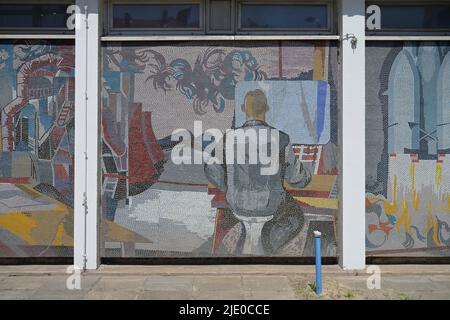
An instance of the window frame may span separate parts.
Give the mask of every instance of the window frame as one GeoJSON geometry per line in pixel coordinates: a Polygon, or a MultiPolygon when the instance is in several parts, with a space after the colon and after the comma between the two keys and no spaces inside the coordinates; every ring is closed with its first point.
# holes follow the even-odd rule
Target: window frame
{"type": "MultiPolygon", "coordinates": [[[[62,28],[57,28],[45,27],[41,28],[35,27],[24,27],[16,28],[4,27],[0,27],[0,35],[52,35],[56,36],[61,35],[70,36],[74,36],[76,30],[70,30],[66,27],[62,28]]],[[[7,1],[0,1],[1,5],[58,5],[66,5],[66,8],[71,5],[75,4],[75,0],[45,0],[45,2],[41,1],[33,0],[23,0],[15,1],[9,0],[7,1]]]]}
{"type": "Polygon", "coordinates": [[[206,6],[205,4],[206,0],[132,0],[134,1],[126,0],[109,0],[105,1],[107,7],[105,11],[105,33],[109,35],[151,35],[174,34],[205,34],[205,16],[206,6]],[[113,6],[118,4],[123,5],[174,5],[178,4],[183,5],[195,4],[199,5],[199,28],[113,28],[113,6]]]}
{"type": "MultiPolygon", "coordinates": [[[[382,28],[379,30],[368,30],[366,25],[366,35],[375,37],[378,36],[399,36],[399,37],[412,35],[417,36],[446,36],[450,35],[450,29],[435,29],[415,28],[382,28]]],[[[427,1],[423,0],[410,1],[402,0],[370,0],[366,2],[366,10],[369,5],[392,6],[402,6],[406,7],[417,6],[426,6],[445,5],[450,7],[450,2],[441,0],[431,0],[427,1]]],[[[382,18],[382,11],[381,13],[381,20],[382,18]]]]}
{"type": "Polygon", "coordinates": [[[268,0],[236,0],[235,16],[234,27],[236,31],[236,34],[301,34],[327,35],[334,34],[336,29],[334,20],[335,16],[335,8],[334,1],[330,0],[313,1],[309,0],[284,0],[280,1],[268,0]],[[241,8],[243,4],[279,5],[326,5],[327,11],[328,26],[326,29],[312,28],[241,28],[241,8]]]}
{"type": "Polygon", "coordinates": [[[234,35],[236,30],[235,26],[236,16],[236,1],[234,0],[230,0],[230,30],[215,30],[211,29],[211,9],[212,11],[211,4],[212,0],[207,0],[205,8],[206,8],[205,20],[206,26],[206,34],[221,35],[234,35]]]}

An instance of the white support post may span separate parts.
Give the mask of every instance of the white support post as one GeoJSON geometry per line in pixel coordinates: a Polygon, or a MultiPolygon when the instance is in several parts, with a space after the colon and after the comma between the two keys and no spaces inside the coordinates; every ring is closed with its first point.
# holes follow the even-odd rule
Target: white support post
{"type": "Polygon", "coordinates": [[[342,123],[341,127],[342,161],[341,198],[340,205],[341,213],[339,221],[340,254],[339,261],[340,266],[346,270],[359,270],[365,268],[365,88],[365,0],[340,0],[340,8],[341,64],[342,90],[341,95],[342,123]]]}
{"type": "Polygon", "coordinates": [[[99,0],[75,0],[80,12],[76,14],[75,47],[75,164],[74,217],[74,264],[76,269],[97,269],[100,261],[99,230],[100,215],[99,202],[99,173],[99,107],[100,103],[99,86],[99,45],[100,28],[99,19],[99,0]]]}

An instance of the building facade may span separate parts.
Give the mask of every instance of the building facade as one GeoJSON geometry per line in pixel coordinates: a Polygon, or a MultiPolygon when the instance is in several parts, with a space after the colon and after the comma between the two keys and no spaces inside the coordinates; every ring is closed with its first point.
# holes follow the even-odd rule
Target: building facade
{"type": "MultiPolygon", "coordinates": [[[[102,259],[142,259],[142,264],[159,258],[224,259],[242,258],[263,259],[309,258],[314,255],[313,230],[322,232],[322,255],[337,260],[344,269],[362,269],[367,257],[449,257],[450,248],[450,1],[366,1],[360,0],[288,1],[214,0],[164,1],[119,1],[81,0],[73,2],[55,1],[0,2],[0,107],[1,111],[0,174],[0,258],[73,258],[78,268],[95,269],[102,259]],[[207,153],[229,129],[244,128],[254,119],[289,136],[288,150],[309,176],[303,185],[284,178],[278,190],[273,182],[260,185],[261,178],[251,165],[247,171],[222,163],[225,186],[208,169],[207,153]],[[255,114],[260,105],[255,92],[263,93],[264,113],[255,114]],[[279,192],[283,199],[274,210],[267,209],[279,192]]],[[[283,166],[284,154],[280,160],[280,180],[289,174],[283,166]]]]}

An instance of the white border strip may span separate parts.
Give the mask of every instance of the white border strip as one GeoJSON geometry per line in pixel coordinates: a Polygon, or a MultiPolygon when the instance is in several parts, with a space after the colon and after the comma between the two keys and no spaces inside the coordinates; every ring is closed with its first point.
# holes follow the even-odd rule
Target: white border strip
{"type": "Polygon", "coordinates": [[[100,259],[99,232],[100,211],[99,207],[100,189],[99,182],[101,171],[99,167],[99,143],[100,131],[99,120],[100,94],[99,90],[100,82],[100,70],[99,65],[100,61],[99,22],[99,0],[76,0],[76,4],[81,8],[82,12],[76,13],[80,26],[76,29],[75,52],[75,163],[74,192],[74,263],[76,269],[97,269],[100,259]],[[86,5],[88,13],[83,13],[86,5]]]}
{"type": "Polygon", "coordinates": [[[213,41],[218,40],[222,41],[226,40],[230,41],[237,40],[340,40],[340,35],[155,35],[153,36],[107,36],[101,37],[101,41],[175,41],[213,41]]]}
{"type": "Polygon", "coordinates": [[[341,34],[343,38],[341,46],[340,60],[342,82],[340,95],[341,111],[341,125],[339,129],[342,141],[341,155],[340,198],[340,209],[341,215],[338,221],[340,250],[339,263],[344,270],[360,270],[365,268],[365,148],[365,60],[365,0],[341,0],[341,34]]]}

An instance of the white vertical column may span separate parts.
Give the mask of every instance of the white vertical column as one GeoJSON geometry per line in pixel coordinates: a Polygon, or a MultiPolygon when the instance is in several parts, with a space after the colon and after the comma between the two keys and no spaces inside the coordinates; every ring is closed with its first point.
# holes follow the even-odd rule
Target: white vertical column
{"type": "Polygon", "coordinates": [[[74,219],[74,264],[76,269],[97,269],[100,260],[99,231],[100,214],[99,203],[99,173],[99,107],[100,103],[99,86],[99,61],[100,57],[99,44],[99,34],[100,30],[99,19],[99,0],[75,0],[80,12],[76,16],[75,47],[75,170],[74,219]]]}
{"type": "Polygon", "coordinates": [[[341,66],[341,96],[342,124],[341,128],[342,158],[341,200],[340,204],[341,214],[339,221],[340,255],[339,265],[344,269],[350,270],[363,269],[365,265],[365,0],[341,0],[340,4],[341,66]]]}

